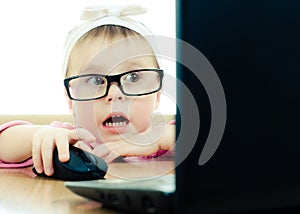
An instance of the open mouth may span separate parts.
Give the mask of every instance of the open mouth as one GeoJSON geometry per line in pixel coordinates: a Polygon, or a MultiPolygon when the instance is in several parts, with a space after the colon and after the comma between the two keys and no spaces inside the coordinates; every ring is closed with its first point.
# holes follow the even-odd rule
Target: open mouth
{"type": "Polygon", "coordinates": [[[123,116],[121,115],[114,115],[106,119],[103,123],[104,126],[107,127],[119,127],[127,125],[129,122],[129,120],[123,116]]]}

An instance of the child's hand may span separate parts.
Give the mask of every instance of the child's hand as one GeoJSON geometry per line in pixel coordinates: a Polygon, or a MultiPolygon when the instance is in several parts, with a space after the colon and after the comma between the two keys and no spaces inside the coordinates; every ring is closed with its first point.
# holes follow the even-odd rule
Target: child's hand
{"type": "Polygon", "coordinates": [[[97,146],[92,150],[88,146],[81,142],[79,143],[79,147],[84,150],[88,151],[97,156],[102,158],[108,163],[112,162],[114,160],[120,156],[143,156],[150,155],[154,153],[159,150],[159,147],[157,143],[152,144],[148,145],[139,145],[131,143],[125,140],[120,140],[118,141],[105,143],[97,146]]]}
{"type": "Polygon", "coordinates": [[[175,142],[175,125],[167,125],[164,127],[152,128],[142,133],[138,133],[129,137],[122,136],[124,137],[117,141],[104,143],[97,146],[92,150],[87,146],[83,143],[79,143],[79,147],[96,155],[102,158],[109,163],[111,162],[120,156],[146,156],[151,155],[155,153],[159,150],[172,150],[174,146],[175,142]]]}
{"type": "Polygon", "coordinates": [[[32,152],[32,156],[35,168],[39,174],[44,171],[46,175],[51,176],[53,173],[53,151],[55,147],[57,147],[60,161],[65,162],[69,160],[69,144],[74,144],[78,142],[78,141],[93,142],[96,140],[94,136],[91,133],[84,129],[78,129],[70,130],[65,128],[53,127],[49,126],[45,126],[38,130],[35,134],[33,138],[32,152]]]}

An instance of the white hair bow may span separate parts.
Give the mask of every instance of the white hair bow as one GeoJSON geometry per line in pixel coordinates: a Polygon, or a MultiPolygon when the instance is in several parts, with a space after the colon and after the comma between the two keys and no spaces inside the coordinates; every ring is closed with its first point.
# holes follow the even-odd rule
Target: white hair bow
{"type": "Polygon", "coordinates": [[[139,15],[147,12],[147,10],[146,8],[139,5],[133,5],[131,6],[119,6],[109,7],[98,6],[88,7],[84,8],[84,9],[81,15],[81,20],[84,21],[90,21],[98,19],[109,16],[118,16],[116,17],[135,15],[139,15]]]}
{"type": "Polygon", "coordinates": [[[129,18],[128,16],[135,15],[139,15],[147,12],[146,8],[139,5],[134,5],[130,6],[120,6],[110,7],[96,6],[88,7],[84,8],[80,18],[83,22],[78,26],[73,29],[69,34],[65,46],[65,58],[63,66],[63,73],[66,74],[68,64],[71,51],[76,42],[86,33],[91,30],[97,27],[105,25],[117,25],[125,27],[134,31],[141,35],[145,36],[148,42],[154,47],[154,39],[151,37],[152,33],[145,25],[141,23],[129,18]]]}

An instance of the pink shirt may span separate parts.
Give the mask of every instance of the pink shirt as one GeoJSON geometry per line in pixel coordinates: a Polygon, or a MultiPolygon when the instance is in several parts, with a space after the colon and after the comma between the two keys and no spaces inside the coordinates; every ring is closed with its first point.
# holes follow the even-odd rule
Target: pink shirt
{"type": "MultiPolygon", "coordinates": [[[[18,163],[11,163],[5,162],[0,160],[0,168],[14,168],[25,167],[33,165],[33,162],[31,158],[30,158],[26,160],[18,163]]],[[[29,122],[18,120],[14,121],[13,121],[3,124],[4,125],[0,125],[0,133],[9,128],[13,126],[19,125],[30,124],[29,122]]],[[[0,146],[1,148],[1,143],[0,146]]]]}

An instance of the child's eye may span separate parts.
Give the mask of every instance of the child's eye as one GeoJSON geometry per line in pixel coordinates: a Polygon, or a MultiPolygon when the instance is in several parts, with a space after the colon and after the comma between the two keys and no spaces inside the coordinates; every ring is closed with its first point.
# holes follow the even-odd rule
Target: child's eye
{"type": "Polygon", "coordinates": [[[127,75],[125,79],[126,82],[136,82],[140,80],[140,75],[137,73],[131,73],[127,75]]]}
{"type": "Polygon", "coordinates": [[[105,79],[101,77],[92,77],[88,79],[88,83],[94,85],[99,86],[105,84],[105,79]]]}

